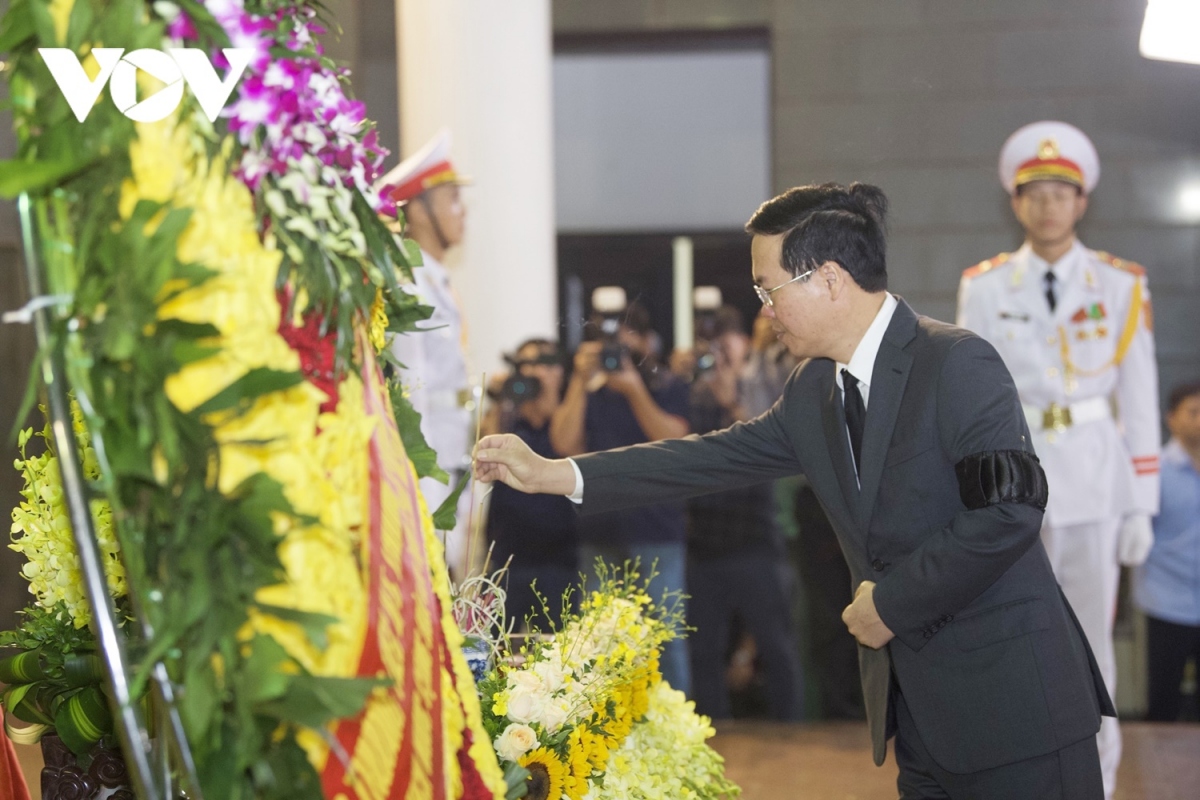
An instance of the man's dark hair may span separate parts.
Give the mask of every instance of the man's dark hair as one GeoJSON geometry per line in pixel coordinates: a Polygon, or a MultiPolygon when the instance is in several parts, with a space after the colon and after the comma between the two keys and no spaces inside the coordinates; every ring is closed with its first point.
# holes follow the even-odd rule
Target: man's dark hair
{"type": "Polygon", "coordinates": [[[542,350],[552,350],[557,351],[559,346],[557,342],[541,337],[533,337],[521,342],[513,353],[518,353],[528,347],[535,346],[542,350]]]}
{"type": "Polygon", "coordinates": [[[782,247],[781,264],[791,275],[797,276],[828,261],[836,262],[849,273],[857,285],[869,293],[887,289],[885,219],[888,205],[885,194],[876,186],[856,182],[847,187],[833,183],[792,188],[761,205],[745,226],[747,232],[757,235],[785,235],[782,247]]]}
{"type": "Polygon", "coordinates": [[[1200,396],[1200,380],[1196,380],[1177,385],[1170,391],[1168,402],[1168,413],[1173,413],[1187,400],[1192,397],[1200,396]]]}
{"type": "Polygon", "coordinates": [[[738,308],[728,304],[724,304],[715,312],[714,329],[715,335],[720,336],[730,332],[745,333],[744,317],[738,308]]]}

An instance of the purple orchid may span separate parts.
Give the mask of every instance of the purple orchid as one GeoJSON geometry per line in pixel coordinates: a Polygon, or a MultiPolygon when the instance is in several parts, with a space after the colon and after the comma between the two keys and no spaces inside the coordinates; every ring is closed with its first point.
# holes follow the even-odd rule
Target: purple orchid
{"type": "Polygon", "coordinates": [[[321,58],[323,51],[316,37],[325,32],[315,21],[316,13],[312,8],[284,8],[262,17],[246,11],[242,0],[206,0],[205,6],[226,31],[233,47],[250,47],[256,52],[239,86],[237,99],[224,112],[230,130],[247,150],[237,174],[254,190],[266,176],[284,177],[303,154],[310,153],[322,164],[333,169],[336,180],[346,187],[355,187],[380,211],[389,203],[371,188],[389,151],[380,146],[374,131],[363,132],[367,121],[364,104],[346,97],[343,84],[350,71],[323,65],[321,58]],[[272,46],[285,48],[294,55],[282,58],[269,52],[272,46]]]}

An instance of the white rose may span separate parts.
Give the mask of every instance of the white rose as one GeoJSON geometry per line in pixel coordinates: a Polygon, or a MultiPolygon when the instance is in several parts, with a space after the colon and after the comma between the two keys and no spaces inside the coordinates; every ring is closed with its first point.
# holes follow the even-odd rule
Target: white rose
{"type": "Polygon", "coordinates": [[[519,691],[539,693],[545,691],[541,677],[535,673],[529,670],[518,670],[509,673],[507,680],[507,687],[510,692],[519,691]]]}
{"type": "Polygon", "coordinates": [[[532,667],[532,671],[536,674],[547,692],[554,693],[562,687],[567,676],[561,664],[550,661],[539,662],[532,667]]]}
{"type": "Polygon", "coordinates": [[[558,698],[543,705],[541,712],[534,721],[539,722],[550,735],[556,733],[567,721],[571,706],[567,698],[558,698]]]}
{"type": "Polygon", "coordinates": [[[532,728],[524,724],[515,723],[508,726],[494,744],[494,748],[501,759],[513,762],[517,762],[520,757],[536,746],[538,742],[536,734],[532,728]]]}
{"type": "Polygon", "coordinates": [[[523,686],[508,690],[507,716],[514,721],[520,723],[530,723],[539,717],[546,703],[545,695],[540,692],[527,690],[523,686]]]}

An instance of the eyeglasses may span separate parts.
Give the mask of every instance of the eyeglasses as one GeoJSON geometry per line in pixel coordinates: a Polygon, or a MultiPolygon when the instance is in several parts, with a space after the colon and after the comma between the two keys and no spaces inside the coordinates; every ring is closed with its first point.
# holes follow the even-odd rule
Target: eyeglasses
{"type": "Polygon", "coordinates": [[[773,301],[771,295],[790,284],[799,281],[808,277],[817,270],[811,269],[806,272],[780,285],[770,289],[766,289],[756,284],[753,287],[756,294],[759,299],[764,306],[773,307],[773,301]]]}

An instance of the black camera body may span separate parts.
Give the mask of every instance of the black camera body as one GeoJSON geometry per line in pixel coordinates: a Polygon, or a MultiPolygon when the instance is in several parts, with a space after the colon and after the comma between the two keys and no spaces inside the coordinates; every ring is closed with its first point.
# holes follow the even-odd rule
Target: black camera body
{"type": "Polygon", "coordinates": [[[625,357],[629,354],[629,349],[619,342],[620,321],[619,316],[605,316],[600,325],[602,345],[599,356],[599,363],[602,370],[608,372],[619,372],[622,368],[625,357]]]}
{"type": "Polygon", "coordinates": [[[619,343],[615,342],[605,342],[602,347],[599,356],[599,361],[601,369],[607,372],[617,372],[622,369],[624,358],[629,353],[628,349],[619,343]]]}
{"type": "Polygon", "coordinates": [[[541,382],[537,377],[518,374],[512,375],[505,381],[496,394],[496,400],[509,401],[517,405],[533,400],[540,396],[543,387],[541,382]]]}

